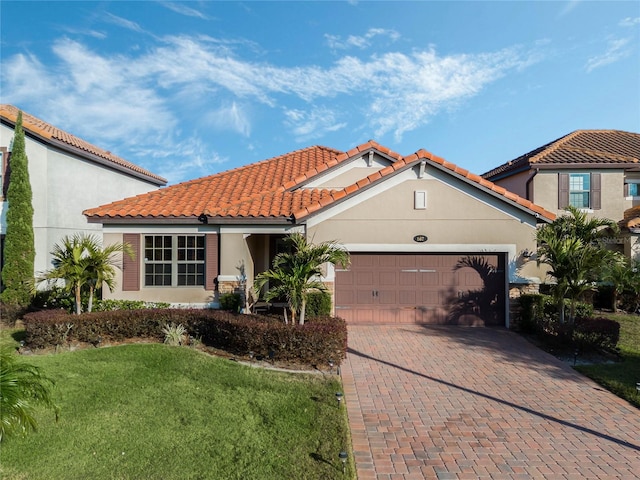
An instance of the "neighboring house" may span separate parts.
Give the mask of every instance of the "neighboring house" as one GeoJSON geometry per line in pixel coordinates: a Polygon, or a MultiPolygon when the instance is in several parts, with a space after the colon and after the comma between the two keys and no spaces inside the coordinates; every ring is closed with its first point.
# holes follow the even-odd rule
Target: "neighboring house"
{"type": "Polygon", "coordinates": [[[246,166],[86,210],[85,214],[91,224],[102,224],[106,243],[127,241],[137,253],[135,260],[125,260],[124,269],[117,281],[118,289],[107,297],[215,307],[220,292],[249,289],[256,274],[268,269],[286,234],[299,231],[315,242],[336,240],[351,252],[351,267],[339,270],[328,265],[323,280],[334,296],[335,313],[350,322],[410,322],[508,325],[509,292],[540,281],[540,271],[530,257],[535,248],[536,224],[554,220],[554,214],[486,180],[423,150],[404,157],[372,141],[345,152],[314,146],[246,166]]]}
{"type": "Polygon", "coordinates": [[[610,239],[612,247],[624,252],[630,258],[640,258],[640,134],[613,130],[578,130],[502,165],[482,175],[486,179],[506,188],[556,214],[561,214],[570,204],[594,216],[614,220],[622,227],[621,235],[610,239]]]}
{"type": "MultiPolygon", "coordinates": [[[[92,145],[37,118],[23,112],[23,125],[33,199],[34,216],[33,223],[36,256],[34,267],[36,274],[51,269],[50,253],[54,245],[67,235],[78,233],[94,234],[102,239],[102,229],[100,224],[88,224],[82,213],[84,209],[124,197],[148,192],[166,184],[166,180],[106,151],[92,145]]],[[[3,243],[6,230],[6,194],[10,180],[10,155],[18,109],[10,105],[0,105],[0,172],[2,189],[0,197],[0,238],[3,243]]]]}

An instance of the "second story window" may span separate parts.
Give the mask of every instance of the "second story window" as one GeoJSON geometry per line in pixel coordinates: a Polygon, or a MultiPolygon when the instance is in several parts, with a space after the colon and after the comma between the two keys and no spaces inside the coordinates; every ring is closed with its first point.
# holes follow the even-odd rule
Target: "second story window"
{"type": "Polygon", "coordinates": [[[596,172],[588,173],[559,173],[558,182],[558,207],[560,210],[565,209],[569,206],[585,210],[596,210],[601,209],[601,174],[596,172]]]}
{"type": "Polygon", "coordinates": [[[569,205],[577,208],[584,209],[590,208],[590,174],[570,174],[569,181],[569,205]]]}

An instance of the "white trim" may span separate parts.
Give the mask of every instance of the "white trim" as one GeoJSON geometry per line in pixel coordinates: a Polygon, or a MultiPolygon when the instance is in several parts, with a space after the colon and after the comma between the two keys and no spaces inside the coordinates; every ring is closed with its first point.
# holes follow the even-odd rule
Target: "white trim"
{"type": "Polygon", "coordinates": [[[165,235],[174,234],[178,235],[189,234],[206,234],[219,233],[219,229],[217,226],[201,225],[181,225],[177,224],[157,225],[143,225],[139,224],[135,225],[111,224],[103,224],[103,234],[120,233],[138,233],[142,235],[149,234],[161,234],[165,235]]]}
{"type": "Polygon", "coordinates": [[[300,233],[304,233],[304,225],[295,226],[285,225],[280,227],[276,227],[272,225],[262,226],[249,225],[229,226],[226,225],[218,227],[221,234],[236,234],[240,233],[245,234],[245,238],[252,234],[277,234],[300,233]]]}
{"type": "Polygon", "coordinates": [[[239,275],[218,275],[216,279],[220,282],[241,282],[243,278],[239,275]]]}
{"type": "MultiPolygon", "coordinates": [[[[481,186],[467,183],[446,172],[441,171],[434,167],[428,167],[422,179],[419,178],[419,164],[413,167],[388,178],[372,187],[365,190],[357,192],[343,201],[333,205],[309,218],[306,223],[309,228],[313,227],[368,200],[409,180],[432,181],[437,180],[485,205],[495,209],[514,219],[527,224],[532,228],[536,228],[538,214],[527,212],[514,205],[510,204],[508,199],[497,198],[489,193],[482,190],[481,186]]],[[[425,190],[427,185],[425,182],[425,190]]]]}

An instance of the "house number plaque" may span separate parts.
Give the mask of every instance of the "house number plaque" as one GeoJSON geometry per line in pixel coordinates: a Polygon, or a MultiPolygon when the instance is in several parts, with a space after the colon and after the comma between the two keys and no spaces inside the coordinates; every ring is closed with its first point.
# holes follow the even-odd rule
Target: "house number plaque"
{"type": "Polygon", "coordinates": [[[422,243],[426,242],[428,239],[429,238],[425,235],[417,235],[413,237],[413,239],[415,242],[422,243]]]}

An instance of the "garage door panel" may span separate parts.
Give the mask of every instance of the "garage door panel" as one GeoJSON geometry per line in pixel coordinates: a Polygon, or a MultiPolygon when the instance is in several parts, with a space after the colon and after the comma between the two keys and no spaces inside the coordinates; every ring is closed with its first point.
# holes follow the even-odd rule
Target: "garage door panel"
{"type": "Polygon", "coordinates": [[[374,281],[374,271],[358,271],[355,276],[357,286],[373,286],[375,282],[374,281]]]}
{"type": "Polygon", "coordinates": [[[397,285],[398,281],[397,280],[398,272],[392,272],[380,271],[379,274],[379,279],[378,284],[384,286],[393,285],[393,286],[397,285]]]}
{"type": "Polygon", "coordinates": [[[441,284],[441,276],[438,272],[434,271],[428,272],[420,272],[420,284],[423,286],[433,286],[441,284]]]}
{"type": "Polygon", "coordinates": [[[338,315],[353,323],[410,323],[415,322],[439,324],[484,325],[504,325],[506,285],[505,278],[506,263],[504,255],[459,254],[390,254],[353,253],[350,271],[336,271],[336,307],[338,315]],[[482,269],[482,265],[492,267],[482,269]]]}
{"type": "Polygon", "coordinates": [[[398,304],[397,296],[397,292],[394,290],[378,290],[378,296],[377,300],[380,305],[394,306],[398,304]]]}
{"type": "Polygon", "coordinates": [[[418,275],[417,271],[415,272],[411,272],[401,271],[398,276],[399,280],[399,286],[409,286],[414,287],[417,283],[418,275]]]}

